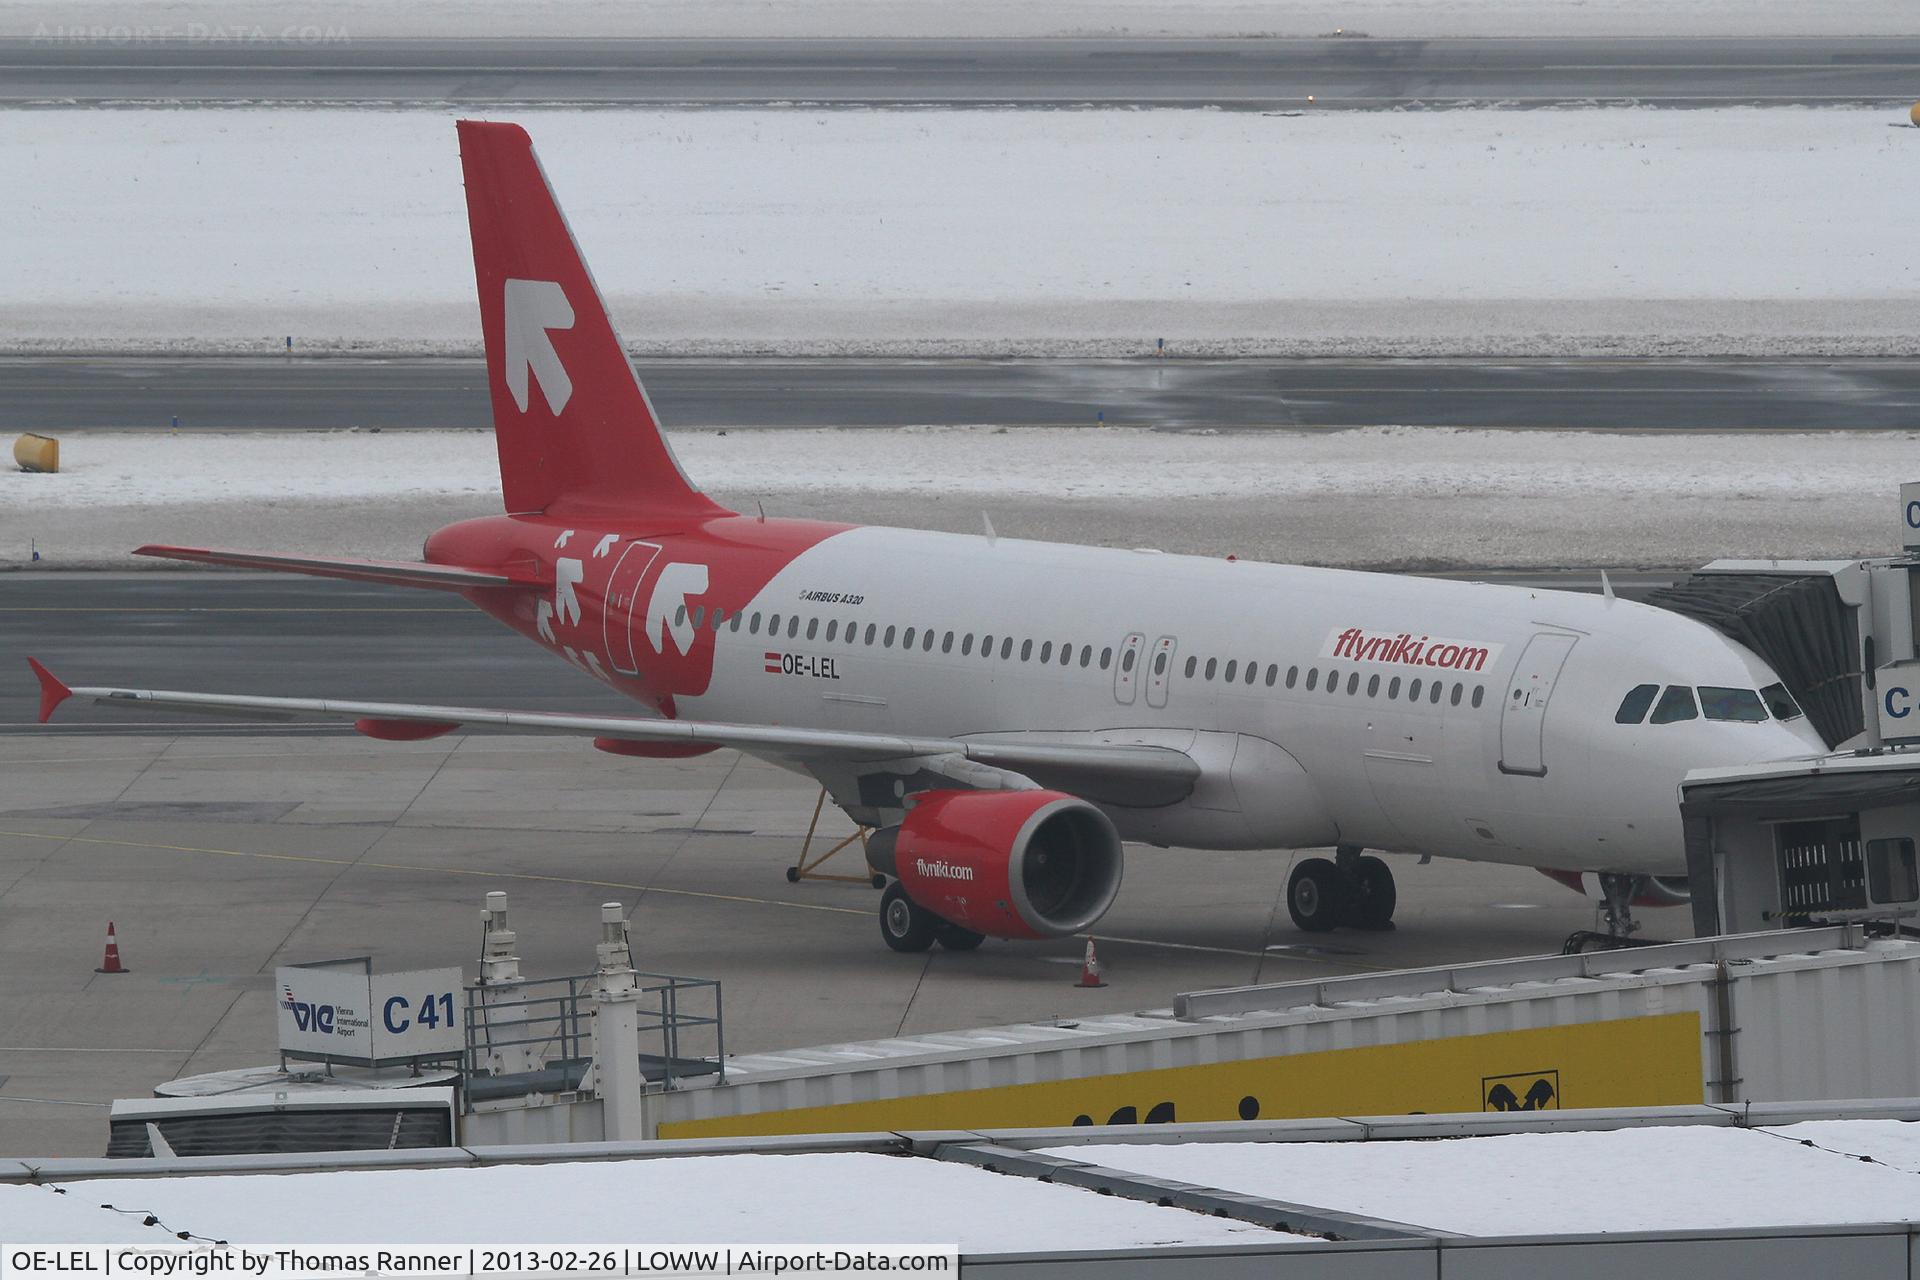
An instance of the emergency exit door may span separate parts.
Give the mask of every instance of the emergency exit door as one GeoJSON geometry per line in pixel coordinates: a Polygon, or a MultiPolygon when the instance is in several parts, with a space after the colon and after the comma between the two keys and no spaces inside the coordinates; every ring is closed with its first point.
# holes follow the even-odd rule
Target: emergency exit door
{"type": "Polygon", "coordinates": [[[1544,726],[1553,689],[1577,636],[1561,633],[1538,633],[1529,642],[1514,671],[1503,700],[1498,767],[1502,773],[1544,777],[1548,768],[1544,756],[1544,726]]]}

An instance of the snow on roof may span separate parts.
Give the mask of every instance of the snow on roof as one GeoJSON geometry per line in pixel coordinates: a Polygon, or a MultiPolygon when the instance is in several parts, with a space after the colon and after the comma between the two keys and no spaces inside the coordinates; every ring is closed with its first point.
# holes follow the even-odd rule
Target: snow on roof
{"type": "Polygon", "coordinates": [[[8,1246],[81,1243],[165,1245],[179,1243],[163,1225],[145,1226],[146,1191],[157,1184],[114,1184],[131,1192],[126,1211],[102,1207],[111,1202],[103,1184],[82,1182],[65,1188],[45,1185],[0,1185],[0,1237],[8,1246]]]}
{"type": "MultiPolygon", "coordinates": [[[[736,1154],[485,1167],[87,1180],[68,1183],[72,1205],[131,1204],[157,1215],[168,1228],[235,1242],[322,1241],[339,1244],[562,1241],[589,1243],[957,1243],[967,1253],[1288,1241],[1303,1237],[1065,1186],[927,1159],[868,1153],[736,1154]]],[[[43,1202],[54,1196],[41,1187],[0,1187],[0,1238],[115,1243],[134,1220],[106,1212],[68,1213],[49,1227],[43,1202]]]]}
{"type": "Polygon", "coordinates": [[[1419,1141],[1094,1144],[1044,1149],[1045,1154],[1267,1198],[1311,1204],[1474,1236],[1556,1234],[1920,1221],[1920,1124],[1886,1120],[1808,1122],[1772,1130],[1683,1126],[1503,1135],[1419,1141]]]}

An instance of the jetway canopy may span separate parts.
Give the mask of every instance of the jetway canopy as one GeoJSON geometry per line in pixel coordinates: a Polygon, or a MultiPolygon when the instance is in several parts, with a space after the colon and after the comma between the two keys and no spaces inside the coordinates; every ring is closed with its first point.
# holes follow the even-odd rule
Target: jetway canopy
{"type": "Polygon", "coordinates": [[[1683,582],[1651,592],[1645,602],[1706,623],[1754,651],[1772,666],[1830,748],[1857,736],[1864,727],[1857,611],[1843,600],[1833,574],[1698,572],[1683,582]]]}

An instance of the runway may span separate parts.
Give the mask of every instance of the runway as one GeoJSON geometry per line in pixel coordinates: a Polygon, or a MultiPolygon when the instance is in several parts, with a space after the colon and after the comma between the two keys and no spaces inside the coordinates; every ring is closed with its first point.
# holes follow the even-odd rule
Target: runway
{"type": "MultiPolygon", "coordinates": [[[[0,576],[0,735],[87,736],[154,733],[267,735],[348,734],[339,724],[280,724],[141,712],[77,703],[64,708],[52,726],[37,725],[38,689],[23,660],[35,655],[68,681],[191,690],[446,703],[602,714],[636,714],[634,706],[454,597],[429,592],[294,576],[209,571],[158,570],[128,573],[19,573],[0,576]]],[[[1581,590],[1594,589],[1597,575],[1580,572],[1524,574],[1459,573],[1449,576],[1581,590]]],[[[1672,572],[1615,574],[1615,588],[1628,597],[1673,580],[1672,572]]]]}
{"type": "MultiPolygon", "coordinates": [[[[1148,360],[846,361],[765,360],[641,361],[636,365],[664,422],[673,427],[891,427],[907,425],[1059,426],[1106,423],[1174,428],[1336,428],[1381,425],[1562,428],[1605,430],[1912,429],[1920,425],[1920,360],[1516,361],[1148,360]]],[[[491,422],[481,363],[466,359],[17,357],[0,359],[0,431],[56,431],[80,428],[203,428],[485,427],[491,422]]]]}
{"type": "Polygon", "coordinates": [[[1666,106],[1909,102],[1920,76],[1920,38],[1835,38],[1765,40],[1476,39],[1394,40],[1359,38],[1208,40],[360,40],[314,43],[169,40],[0,42],[0,103],[25,106],[264,105],[312,106],[521,105],[679,106],[683,105],[1133,107],[1207,106],[1242,110],[1347,109],[1471,104],[1528,107],[1604,102],[1666,106]]]}

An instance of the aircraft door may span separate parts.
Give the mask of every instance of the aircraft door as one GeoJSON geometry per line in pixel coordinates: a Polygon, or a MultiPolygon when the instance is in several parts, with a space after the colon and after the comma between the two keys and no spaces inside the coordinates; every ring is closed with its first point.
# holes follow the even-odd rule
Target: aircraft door
{"type": "Polygon", "coordinates": [[[625,547],[608,580],[603,613],[604,641],[614,671],[623,674],[634,674],[639,670],[633,643],[632,614],[637,605],[641,585],[662,548],[652,543],[632,542],[625,547]]]}
{"type": "Polygon", "coordinates": [[[1136,700],[1140,660],[1140,651],[1144,641],[1144,634],[1135,632],[1126,636],[1116,658],[1114,693],[1117,702],[1123,705],[1132,705],[1136,700]]]}
{"type": "Polygon", "coordinates": [[[1577,637],[1562,633],[1538,633],[1529,641],[1514,672],[1502,708],[1499,769],[1502,773],[1544,777],[1548,770],[1544,757],[1544,723],[1552,690],[1577,637]]]}
{"type": "Polygon", "coordinates": [[[1162,636],[1155,641],[1150,655],[1146,677],[1146,701],[1150,707],[1161,708],[1166,707],[1177,641],[1171,636],[1162,636]]]}

